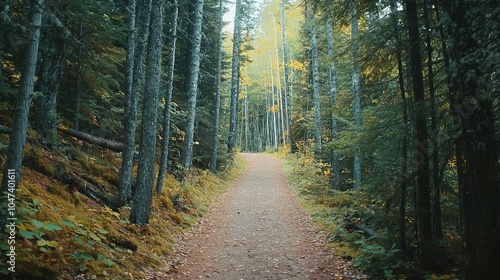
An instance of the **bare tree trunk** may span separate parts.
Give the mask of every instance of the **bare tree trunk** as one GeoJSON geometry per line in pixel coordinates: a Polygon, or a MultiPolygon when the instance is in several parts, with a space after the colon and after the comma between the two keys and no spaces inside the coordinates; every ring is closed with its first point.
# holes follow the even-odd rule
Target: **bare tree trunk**
{"type": "Polygon", "coordinates": [[[168,164],[168,158],[170,134],[171,118],[171,109],[174,75],[177,34],[178,10],[178,5],[177,0],[174,0],[172,7],[173,8],[171,16],[169,53],[168,72],[168,78],[166,94],[166,99],[164,111],[164,116],[162,126],[163,130],[162,139],[161,154],[159,166],[159,171],[157,180],[156,191],[157,195],[160,195],[162,190],[164,179],[168,164]]]}
{"type": "Polygon", "coordinates": [[[134,158],[136,138],[136,132],[137,110],[142,81],[143,64],[149,29],[151,8],[151,0],[140,0],[138,7],[136,0],[129,0],[129,8],[127,53],[126,62],[127,92],[125,93],[124,124],[124,150],[122,153],[122,163],[120,173],[120,183],[118,193],[113,200],[114,206],[119,207],[125,205],[128,199],[131,198],[132,186],[132,174],[134,158]],[[136,14],[138,14],[139,21],[136,21],[136,14]]]}
{"type": "Polygon", "coordinates": [[[230,124],[228,142],[228,152],[231,154],[236,145],[237,136],[238,128],[238,105],[240,70],[240,64],[239,57],[240,53],[241,37],[241,13],[242,7],[241,0],[236,0],[235,16],[234,20],[233,43],[232,69],[231,80],[231,92],[230,115],[230,124]]]}
{"type": "Polygon", "coordinates": [[[315,146],[314,151],[315,158],[319,159],[321,157],[322,149],[322,139],[321,135],[322,131],[321,121],[320,98],[320,87],[319,72],[318,51],[316,29],[316,22],[315,15],[310,11],[310,20],[311,28],[310,26],[311,42],[312,46],[311,47],[312,74],[313,78],[313,90],[314,122],[315,126],[314,133],[315,146]]]}
{"type": "MultiPolygon", "coordinates": [[[[404,77],[404,73],[401,42],[399,35],[399,30],[398,19],[394,18],[393,27],[396,44],[396,51],[398,70],[398,79],[402,104],[403,106],[403,120],[402,124],[403,128],[401,154],[401,171],[400,194],[399,219],[399,236],[400,248],[403,254],[407,254],[406,237],[406,206],[407,198],[408,176],[407,166],[408,160],[408,117],[407,102],[404,77]]],[[[394,15],[397,11],[396,4],[391,2],[391,11],[394,15]]]]}
{"type": "Polygon", "coordinates": [[[132,207],[130,215],[130,222],[144,227],[148,224],[151,210],[152,196],[154,180],[154,169],[157,132],[157,118],[158,98],[160,87],[162,57],[163,39],[164,12],[165,8],[165,0],[154,0],[152,5],[151,14],[151,19],[146,62],[146,76],[142,119],[141,132],[137,178],[137,187],[134,195],[132,207]]]}
{"type": "Polygon", "coordinates": [[[28,117],[32,98],[35,79],[42,20],[42,11],[45,0],[38,0],[31,3],[31,20],[30,25],[29,42],[24,59],[24,70],[21,76],[19,92],[13,116],[12,127],[12,133],[10,134],[9,145],[6,152],[7,158],[4,168],[0,193],[0,198],[6,198],[5,194],[14,195],[20,179],[20,172],[22,165],[24,149],[26,143],[26,139],[28,128],[28,117]],[[15,175],[12,179],[10,175],[15,175]]]}
{"type": "Polygon", "coordinates": [[[420,39],[418,25],[418,8],[415,0],[405,0],[410,46],[410,56],[411,72],[414,98],[414,102],[416,106],[415,114],[416,122],[416,140],[415,138],[417,161],[418,159],[417,174],[417,217],[419,228],[418,234],[419,240],[419,259],[423,267],[428,267],[431,265],[434,248],[432,233],[431,211],[430,198],[430,183],[428,137],[427,125],[424,102],[425,102],[423,77],[422,70],[420,39]]]}
{"type": "Polygon", "coordinates": [[[217,165],[218,146],[218,142],[220,119],[220,112],[221,90],[222,61],[222,46],[223,40],[222,36],[224,8],[224,0],[219,0],[219,10],[218,33],[218,42],[217,49],[218,47],[217,68],[216,95],[214,127],[212,152],[210,166],[210,171],[214,174],[216,173],[217,165]]]}
{"type": "MultiPolygon", "coordinates": [[[[327,24],[328,57],[330,61],[329,66],[330,97],[331,123],[332,137],[332,141],[335,141],[337,139],[338,127],[337,122],[335,116],[335,110],[337,90],[337,86],[336,79],[334,50],[333,37],[333,32],[332,21],[329,17],[327,24]]],[[[331,164],[332,176],[331,187],[336,190],[340,189],[339,182],[340,184],[340,172],[339,155],[337,155],[335,149],[332,149],[332,159],[331,164]]]]}
{"type": "Polygon", "coordinates": [[[189,167],[192,165],[194,132],[198,86],[199,73],[200,67],[201,55],[200,51],[201,47],[202,33],[204,0],[198,0],[193,4],[195,5],[194,14],[193,39],[191,52],[190,67],[189,65],[190,73],[188,84],[188,93],[187,91],[189,105],[188,112],[188,120],[184,142],[181,157],[181,164],[185,167],[189,167]]]}
{"type": "Polygon", "coordinates": [[[288,141],[290,148],[290,154],[295,152],[294,142],[292,132],[292,128],[291,105],[291,99],[289,77],[288,59],[287,44],[286,28],[285,7],[285,1],[283,0],[281,2],[281,12],[282,34],[283,63],[284,81],[284,91],[285,101],[286,115],[287,131],[288,141]]]}
{"type": "Polygon", "coordinates": [[[249,86],[245,85],[245,90],[244,109],[244,117],[245,137],[245,151],[250,151],[249,144],[249,136],[250,132],[249,127],[249,123],[248,104],[248,87],[249,86]]]}
{"type": "Polygon", "coordinates": [[[278,43],[276,25],[274,20],[273,22],[274,28],[275,50],[275,54],[277,66],[277,85],[276,83],[278,98],[278,107],[280,124],[280,128],[279,132],[282,142],[283,140],[283,146],[286,142],[285,135],[285,131],[284,118],[282,96],[281,83],[280,64],[278,47],[278,43]]]}
{"type": "Polygon", "coordinates": [[[427,1],[424,1],[423,7],[426,30],[426,37],[425,42],[426,42],[428,79],[431,107],[431,137],[433,146],[432,161],[432,174],[434,190],[433,201],[434,202],[432,219],[433,225],[434,235],[437,240],[443,239],[443,234],[441,216],[441,198],[440,183],[439,158],[438,133],[436,110],[436,101],[434,80],[433,57],[433,51],[431,43],[431,32],[432,32],[429,20],[427,1]]]}
{"type": "MultiPolygon", "coordinates": [[[[359,135],[361,127],[361,112],[360,89],[360,66],[359,62],[358,39],[358,17],[356,4],[355,2],[351,17],[351,28],[352,50],[353,71],[352,78],[352,91],[354,102],[353,106],[354,114],[354,129],[356,134],[359,135]]],[[[354,189],[358,191],[361,187],[361,159],[359,146],[354,147],[353,173],[354,189]]]]}
{"type": "MultiPolygon", "coordinates": [[[[62,28],[52,22],[48,22],[42,33],[40,45],[40,87],[41,95],[35,99],[35,110],[34,127],[43,137],[52,142],[57,141],[57,99],[59,92],[59,87],[63,70],[65,43],[66,39],[62,28]]],[[[62,23],[66,22],[66,7],[61,6],[55,1],[51,1],[46,9],[59,19],[62,23]]]]}

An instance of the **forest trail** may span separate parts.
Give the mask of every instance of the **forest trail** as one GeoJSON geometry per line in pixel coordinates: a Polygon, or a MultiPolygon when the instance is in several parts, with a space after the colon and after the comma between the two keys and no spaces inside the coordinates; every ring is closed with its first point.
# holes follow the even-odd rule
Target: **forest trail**
{"type": "Polygon", "coordinates": [[[350,269],[350,265],[333,254],[326,244],[324,233],[310,223],[310,218],[302,209],[288,185],[282,171],[282,164],[278,158],[263,154],[242,154],[248,162],[248,168],[226,195],[212,210],[206,218],[180,241],[174,273],[170,275],[170,279],[246,279],[362,279],[350,269]]]}

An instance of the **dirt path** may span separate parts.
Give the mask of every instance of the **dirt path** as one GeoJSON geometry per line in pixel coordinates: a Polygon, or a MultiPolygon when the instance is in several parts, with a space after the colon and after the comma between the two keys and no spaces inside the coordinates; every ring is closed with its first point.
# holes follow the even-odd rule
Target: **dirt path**
{"type": "Polygon", "coordinates": [[[303,211],[290,190],[282,172],[282,165],[278,158],[261,154],[242,154],[248,162],[248,168],[242,176],[228,192],[225,197],[197,227],[182,239],[178,255],[180,259],[174,273],[170,275],[170,279],[246,279],[357,279],[347,267],[346,263],[331,254],[329,249],[325,247],[324,236],[318,229],[310,224],[309,218],[303,211]]]}

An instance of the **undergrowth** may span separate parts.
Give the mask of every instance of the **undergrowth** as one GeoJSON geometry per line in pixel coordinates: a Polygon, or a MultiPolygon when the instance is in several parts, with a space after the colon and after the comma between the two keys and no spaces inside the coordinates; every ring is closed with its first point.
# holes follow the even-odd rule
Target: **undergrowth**
{"type": "MultiPolygon", "coordinates": [[[[16,195],[17,226],[16,231],[16,279],[144,279],[149,271],[167,272],[169,268],[166,257],[172,253],[178,234],[195,223],[226,190],[244,169],[244,160],[238,156],[215,176],[208,171],[194,168],[186,173],[181,183],[171,174],[166,176],[162,194],[153,198],[151,222],[145,229],[132,224],[128,221],[130,210],[129,204],[116,212],[109,208],[101,205],[81,194],[71,187],[56,180],[56,173],[69,168],[75,173],[84,174],[97,183],[109,194],[116,193],[116,188],[120,163],[120,154],[94,147],[87,146],[81,142],[67,138],[62,140],[59,146],[48,148],[36,141],[28,143],[25,154],[25,166],[21,171],[21,179],[16,195]]],[[[6,260],[0,264],[0,279],[7,273],[6,260]]],[[[2,238],[1,251],[8,250],[6,239],[2,238]]],[[[0,163],[5,162],[5,157],[1,154],[0,163]]]]}
{"type": "Polygon", "coordinates": [[[313,216],[313,221],[329,235],[333,249],[339,255],[353,261],[354,265],[360,269],[372,279],[457,279],[455,273],[444,274],[438,275],[416,270],[415,265],[402,254],[397,245],[397,227],[394,223],[394,217],[391,209],[388,210],[387,203],[368,191],[359,191],[349,190],[343,191],[335,190],[330,187],[330,166],[320,161],[315,160],[311,150],[304,149],[290,156],[285,149],[279,152],[285,163],[285,173],[302,205],[313,216]]]}
{"type": "Polygon", "coordinates": [[[345,191],[338,191],[330,188],[328,165],[314,160],[314,156],[307,151],[285,156],[285,173],[294,190],[305,209],[312,215],[313,221],[329,235],[333,249],[341,256],[353,261],[355,265],[372,278],[389,279],[405,279],[404,275],[400,274],[409,265],[400,256],[395,244],[383,228],[374,228],[371,237],[365,232],[349,228],[349,225],[362,225],[370,228],[378,205],[364,193],[351,190],[345,191]]]}

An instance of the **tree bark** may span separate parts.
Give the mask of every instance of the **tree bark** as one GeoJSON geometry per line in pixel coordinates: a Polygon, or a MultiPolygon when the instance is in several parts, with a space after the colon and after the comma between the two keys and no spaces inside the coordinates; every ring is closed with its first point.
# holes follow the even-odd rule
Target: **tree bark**
{"type": "Polygon", "coordinates": [[[28,128],[28,118],[35,80],[36,68],[40,38],[43,6],[45,1],[43,0],[32,1],[31,12],[30,33],[28,34],[30,39],[24,58],[24,68],[22,72],[19,91],[13,117],[12,127],[12,133],[10,134],[9,145],[6,153],[7,159],[4,168],[0,193],[0,197],[4,198],[6,193],[14,195],[20,179],[20,172],[22,164],[24,148],[26,143],[26,139],[28,128]],[[14,174],[14,178],[10,178],[9,174],[14,174]]]}
{"type": "Polygon", "coordinates": [[[171,120],[171,108],[174,76],[177,34],[178,12],[178,4],[176,0],[172,3],[173,9],[171,17],[170,32],[169,58],[167,75],[168,75],[165,106],[163,114],[164,114],[163,122],[162,126],[163,128],[161,152],[159,167],[159,171],[157,180],[156,191],[157,195],[160,195],[162,190],[164,179],[168,164],[168,158],[170,134],[171,120]]]}
{"type": "Polygon", "coordinates": [[[449,0],[440,2],[450,21],[448,25],[448,37],[451,67],[454,71],[451,77],[453,89],[454,111],[456,116],[454,131],[457,147],[457,161],[462,167],[458,171],[460,192],[462,196],[462,206],[465,224],[466,262],[465,279],[488,279],[500,274],[500,256],[498,252],[500,245],[500,205],[500,168],[498,160],[498,138],[495,126],[496,122],[495,103],[498,98],[498,72],[500,43],[491,37],[498,29],[498,20],[491,13],[498,6],[497,1],[459,1],[449,0]]]}
{"type": "Polygon", "coordinates": [[[69,128],[59,127],[58,126],[58,130],[63,133],[74,137],[81,140],[91,143],[100,147],[108,149],[117,152],[122,152],[125,146],[121,143],[116,142],[102,138],[94,136],[84,132],[69,128]]]}
{"type": "Polygon", "coordinates": [[[198,83],[200,67],[201,53],[200,54],[202,36],[203,12],[204,0],[198,0],[195,2],[194,17],[194,22],[191,53],[190,66],[189,65],[190,72],[187,92],[189,105],[188,106],[188,121],[186,129],[186,133],[182,150],[181,159],[181,163],[184,167],[188,167],[192,166],[193,150],[194,128],[195,124],[196,106],[198,90],[198,83]]]}
{"type": "Polygon", "coordinates": [[[163,30],[164,20],[165,0],[154,0],[152,5],[151,14],[151,20],[146,61],[146,76],[141,129],[141,133],[137,177],[137,188],[134,195],[130,218],[131,223],[137,224],[144,227],[148,224],[151,210],[152,196],[152,192],[154,181],[154,168],[157,133],[157,118],[158,98],[160,87],[162,57],[163,41],[163,30]]]}
{"type": "Polygon", "coordinates": [[[288,61],[287,42],[286,29],[285,6],[285,0],[281,0],[281,12],[282,34],[283,63],[284,81],[284,93],[285,101],[286,115],[287,131],[288,143],[290,147],[290,153],[294,153],[296,150],[294,143],[292,131],[292,114],[291,103],[292,103],[290,91],[289,72],[288,61]]]}
{"type": "Polygon", "coordinates": [[[322,149],[322,138],[321,136],[322,132],[322,128],[320,98],[320,89],[319,68],[318,47],[317,43],[316,26],[316,21],[314,13],[311,11],[309,16],[311,25],[310,29],[311,39],[311,54],[313,85],[313,95],[314,117],[314,138],[315,142],[314,151],[315,158],[319,159],[321,157],[322,149]]]}
{"type": "Polygon", "coordinates": [[[218,145],[220,118],[220,112],[221,90],[222,61],[222,46],[223,40],[222,36],[223,30],[224,0],[219,0],[219,10],[218,33],[218,41],[217,46],[218,50],[217,59],[216,94],[215,107],[214,130],[213,135],[213,141],[211,158],[210,167],[210,171],[215,175],[217,168],[218,145]]]}
{"type": "MultiPolygon", "coordinates": [[[[57,98],[59,93],[59,89],[63,68],[66,39],[62,27],[48,21],[42,33],[40,45],[40,57],[39,61],[41,70],[39,75],[41,95],[35,99],[35,107],[34,128],[44,137],[51,142],[57,141],[57,98]]],[[[55,1],[50,1],[47,6],[48,10],[64,24],[66,21],[66,12],[67,6],[60,5],[55,1]]]]}
{"type": "Polygon", "coordinates": [[[240,72],[240,61],[239,57],[240,53],[241,37],[241,13],[242,7],[241,0],[236,0],[233,37],[232,71],[231,76],[231,91],[230,114],[230,124],[228,142],[228,152],[231,153],[236,146],[238,127],[238,104],[240,72]]]}
{"type": "Polygon", "coordinates": [[[435,247],[433,241],[431,215],[430,190],[429,154],[428,143],[428,135],[425,108],[424,83],[423,80],[421,56],[421,48],[418,23],[418,8],[415,0],[405,0],[410,46],[410,56],[411,74],[415,106],[416,138],[415,140],[417,161],[417,187],[417,219],[419,227],[418,235],[419,243],[419,260],[422,268],[429,268],[432,264],[431,262],[435,247]]]}
{"type": "MultiPolygon", "coordinates": [[[[354,128],[356,135],[359,135],[361,127],[361,109],[360,86],[360,65],[359,61],[358,38],[358,17],[356,4],[355,2],[351,17],[351,23],[352,57],[353,66],[352,81],[352,91],[354,102],[353,106],[354,114],[354,128]]],[[[355,190],[360,190],[361,186],[361,161],[360,150],[359,146],[354,147],[353,172],[353,178],[354,184],[353,186],[355,190]]]]}
{"type": "MultiPolygon", "coordinates": [[[[329,80],[330,86],[329,91],[330,101],[331,119],[332,141],[337,140],[338,126],[335,115],[335,110],[337,90],[334,49],[333,30],[332,22],[331,18],[328,18],[327,25],[328,56],[330,61],[329,66],[329,80]]],[[[333,147],[331,158],[331,173],[332,171],[331,187],[336,190],[340,190],[340,171],[339,156],[333,147]]]]}
{"type": "Polygon", "coordinates": [[[114,202],[117,207],[124,206],[131,197],[132,189],[132,172],[133,168],[136,138],[136,127],[138,102],[142,83],[142,78],[143,64],[149,29],[151,8],[151,0],[140,0],[140,3],[135,0],[129,0],[128,15],[128,34],[126,64],[126,68],[127,86],[125,94],[124,119],[124,149],[122,155],[122,163],[120,173],[120,183],[118,193],[114,198],[114,202]],[[137,15],[139,19],[138,23],[136,20],[137,15]]]}

